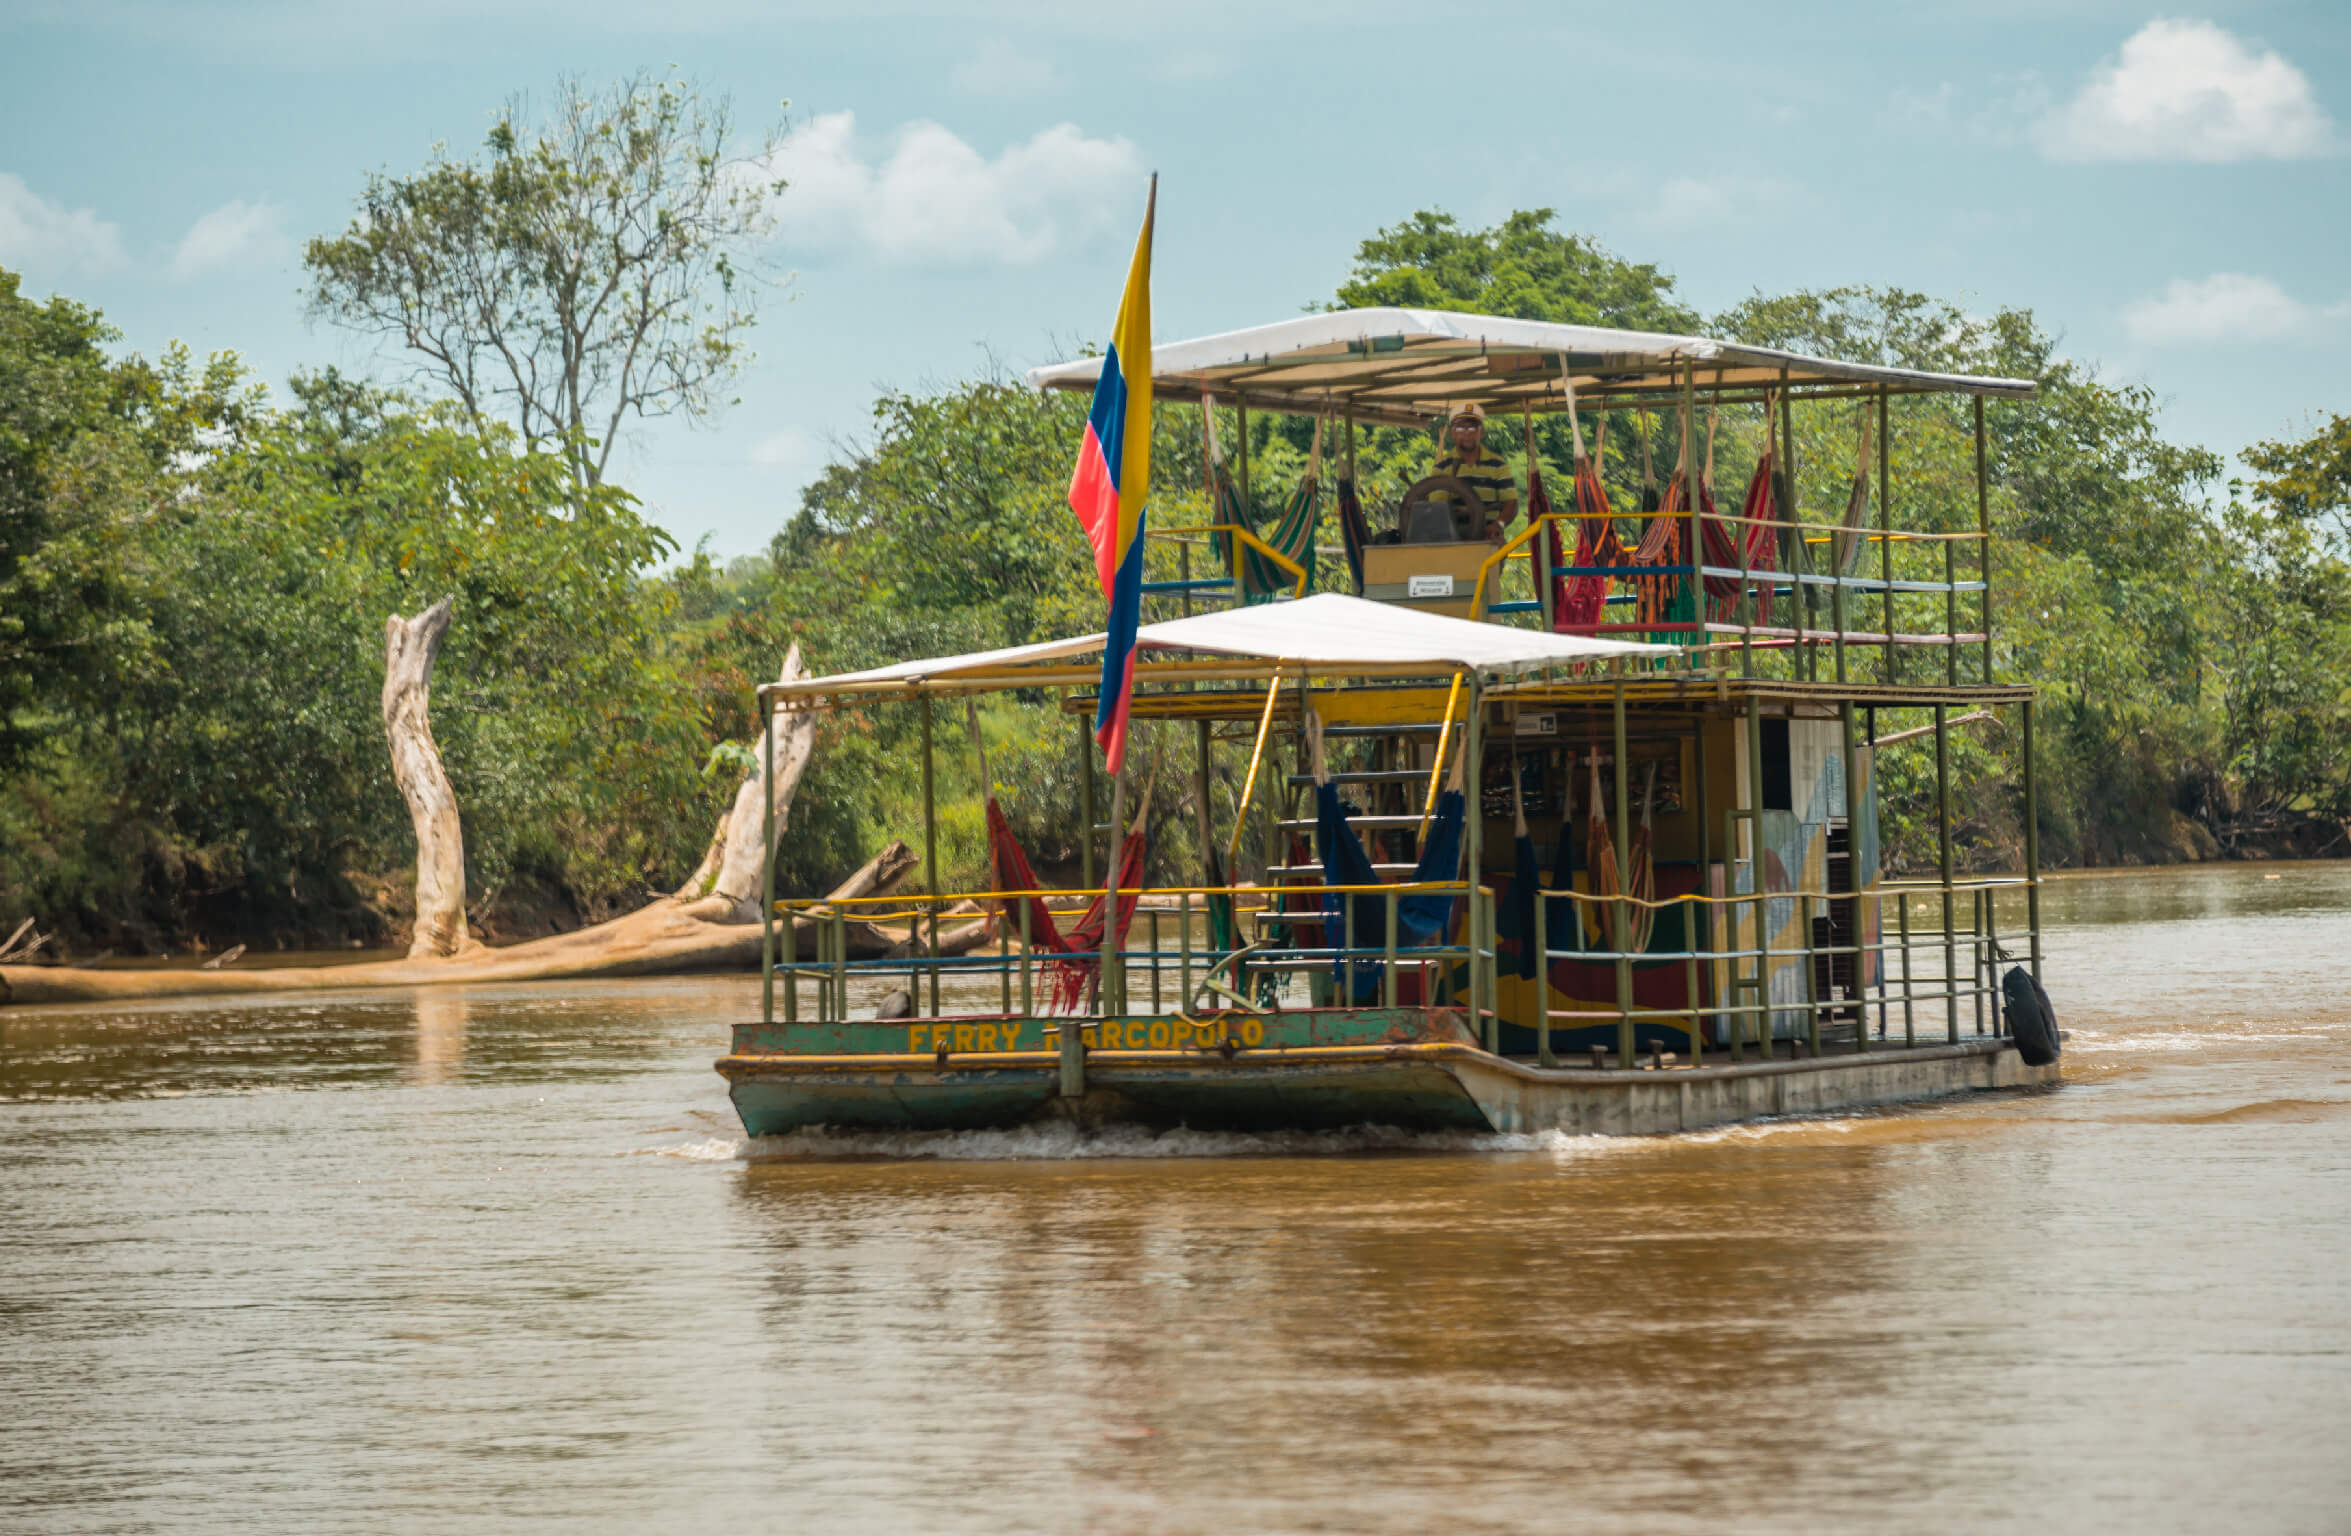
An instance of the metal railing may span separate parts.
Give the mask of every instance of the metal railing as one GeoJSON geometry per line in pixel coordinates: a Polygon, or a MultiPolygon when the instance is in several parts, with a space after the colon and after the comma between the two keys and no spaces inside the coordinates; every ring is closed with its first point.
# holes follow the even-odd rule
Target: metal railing
{"type": "Polygon", "coordinates": [[[1919,1004],[1941,1001],[1945,1028],[1942,1044],[1962,1041],[1960,1002],[1972,1002],[1974,1036],[2003,1036],[1998,966],[2013,957],[1998,942],[1996,899],[2002,889],[2029,889],[2038,882],[2025,877],[2001,876],[1962,881],[1885,881],[1859,891],[1748,892],[1719,897],[1691,893],[1657,900],[1569,891],[1538,892],[1538,932],[1549,935],[1552,903],[1571,903],[1580,932],[1605,931],[1584,919],[1585,908],[1603,909],[1618,920],[1626,907],[1681,908],[1684,936],[1700,930],[1711,940],[1716,908],[1726,909],[1734,936],[1743,925],[1755,933],[1754,941],[1665,951],[1599,947],[1542,949],[1546,977],[1553,960],[1610,965],[1616,970],[1616,1007],[1592,1009],[1552,1008],[1547,987],[1538,1033],[1537,1060],[1550,1065],[1554,1027],[1616,1026],[1616,1062],[1629,1065],[1642,1050],[1636,1034],[1641,1023],[1671,1023],[1688,1038],[1693,1065],[1701,1063],[1710,1030],[1737,1064],[1751,1045],[1768,1059],[1784,1037],[1817,1058],[1822,1052],[1824,1015],[1850,1015],[1856,1053],[1889,1047],[1895,981],[1888,960],[1900,957],[1901,1046],[1917,1046],[1919,1004]],[[1633,998],[1637,970],[1681,964],[1686,1005],[1678,1008],[1642,1007],[1633,998]],[[1955,901],[1964,893],[1969,907],[1964,926],[1914,928],[1909,905],[1915,896],[1955,901]],[[1817,943],[1818,924],[1837,902],[1852,906],[1853,942],[1817,943]],[[1792,903],[1800,944],[1774,947],[1771,908],[1792,903]],[[1838,957],[1850,958],[1853,985],[1840,997],[1834,981],[1838,957]],[[1920,948],[1942,951],[1940,969],[1923,976],[1917,967],[1920,948]],[[1794,973],[1801,997],[1778,997],[1773,981],[1794,973]],[[1861,918],[1864,902],[1872,906],[1879,938],[1868,943],[1861,918]],[[1897,933],[1887,936],[1883,909],[1893,903],[1897,933]],[[1875,1045],[1867,1028],[1873,1003],[1879,1019],[1875,1045]],[[1783,1019],[1802,1030],[1781,1035],[1783,1019]],[[1876,957],[1874,984],[1866,958],[1876,957]]]}

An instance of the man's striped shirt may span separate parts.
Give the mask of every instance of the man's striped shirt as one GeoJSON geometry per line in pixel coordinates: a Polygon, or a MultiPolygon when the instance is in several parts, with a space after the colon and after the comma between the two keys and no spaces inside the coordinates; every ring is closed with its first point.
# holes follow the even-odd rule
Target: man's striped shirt
{"type": "Polygon", "coordinates": [[[1472,458],[1464,459],[1456,452],[1448,452],[1437,460],[1433,472],[1458,476],[1477,493],[1488,515],[1498,519],[1506,518],[1506,504],[1513,507],[1518,499],[1517,485],[1503,457],[1482,446],[1472,458]]]}

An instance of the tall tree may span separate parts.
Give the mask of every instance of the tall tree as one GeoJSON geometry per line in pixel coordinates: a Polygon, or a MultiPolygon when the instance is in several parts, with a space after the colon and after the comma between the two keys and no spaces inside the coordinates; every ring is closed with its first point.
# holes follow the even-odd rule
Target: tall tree
{"type": "Polygon", "coordinates": [[[550,120],[530,127],[522,99],[508,103],[487,135],[484,161],[453,161],[436,149],[432,163],[416,176],[370,176],[353,222],[341,236],[312,238],[304,254],[313,313],[398,342],[419,356],[419,374],[452,390],[477,427],[510,418],[526,447],[560,450],[580,487],[601,483],[625,418],[711,413],[747,357],[744,336],[755,320],[759,244],[772,229],[773,199],[784,184],[765,171],[777,143],[773,132],[751,152],[737,151],[728,100],[706,101],[674,78],[637,75],[601,91],[564,79],[550,120]]]}
{"type": "Polygon", "coordinates": [[[1351,278],[1338,289],[1336,308],[1397,306],[1448,309],[1522,319],[1684,332],[1695,328],[1699,317],[1673,297],[1674,278],[1653,264],[1625,262],[1590,236],[1557,231],[1553,209],[1517,210],[1489,229],[1464,229],[1454,215],[1431,208],[1378,232],[1359,245],[1351,278]]]}

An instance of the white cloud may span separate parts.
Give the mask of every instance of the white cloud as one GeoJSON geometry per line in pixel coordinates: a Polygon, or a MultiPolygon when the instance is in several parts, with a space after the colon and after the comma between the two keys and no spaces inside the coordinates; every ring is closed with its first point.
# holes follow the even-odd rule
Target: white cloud
{"type": "Polygon", "coordinates": [[[896,131],[885,151],[870,158],[861,150],[852,111],[817,116],[787,137],[771,167],[789,183],[778,206],[786,247],[861,247],[890,262],[908,264],[1026,263],[1042,259],[1064,240],[1108,226],[1127,227],[1140,216],[1143,174],[1135,146],[1123,139],[1088,138],[1074,124],[1061,124],[1004,150],[992,160],[937,122],[915,121],[896,131]]]}
{"type": "Polygon", "coordinates": [[[2306,157],[2327,152],[2333,141],[2332,121],[2314,98],[2308,78],[2276,51],[2255,51],[2226,30],[2206,21],[2159,19],[2148,23],[2124,43],[2119,59],[2102,64],[2074,98],[2041,119],[2042,148],[2051,158],[2080,161],[2147,160],[2213,162],[2306,157]]]}
{"type": "Polygon", "coordinates": [[[274,256],[287,245],[281,210],[273,204],[232,200],[199,216],[177,247],[170,266],[174,278],[186,279],[250,267],[274,256]]]}
{"type": "Polygon", "coordinates": [[[69,210],[36,194],[20,177],[0,171],[0,263],[19,270],[38,269],[51,280],[65,280],[121,266],[125,261],[119,225],[101,219],[90,209],[69,210]]]}
{"type": "Polygon", "coordinates": [[[1000,39],[990,39],[972,55],[956,63],[949,80],[956,90],[973,95],[1010,100],[1026,99],[1054,89],[1061,83],[1052,60],[1025,53],[1000,39]]]}
{"type": "Polygon", "coordinates": [[[751,448],[750,459],[755,466],[776,472],[779,477],[798,485],[813,479],[824,464],[827,457],[824,445],[811,433],[796,427],[788,427],[765,436],[751,448]]]}
{"type": "Polygon", "coordinates": [[[2237,273],[2221,273],[2199,280],[2173,279],[2159,297],[2142,300],[2126,308],[2124,320],[2132,340],[2151,345],[2228,341],[2237,342],[2286,340],[2308,335],[2331,322],[2351,316],[2351,302],[2322,307],[2299,301],[2269,278],[2237,273]]]}
{"type": "MultiPolygon", "coordinates": [[[[1719,230],[1739,220],[1768,218],[1803,196],[1801,188],[1772,176],[1675,176],[1643,193],[1633,216],[1644,227],[1664,234],[1710,229],[1719,230]]],[[[1611,181],[1620,190],[1631,183],[1611,181]]]]}
{"type": "Polygon", "coordinates": [[[1652,203],[1643,215],[1643,221],[1657,228],[1694,228],[1726,221],[1733,213],[1734,201],[1731,186],[1722,180],[1686,177],[1670,178],[1659,187],[1652,203]]]}

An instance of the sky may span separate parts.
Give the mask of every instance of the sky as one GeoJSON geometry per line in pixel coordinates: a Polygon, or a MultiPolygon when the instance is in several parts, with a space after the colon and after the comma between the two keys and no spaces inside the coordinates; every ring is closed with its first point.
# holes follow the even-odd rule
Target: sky
{"type": "Polygon", "coordinates": [[[2099,0],[1925,0],[1913,4],[1421,5],[1201,1],[1151,8],[1039,0],[815,6],[786,0],[313,0],[0,0],[0,267],[104,310],[130,351],[234,349],[270,385],[323,365],[403,379],[403,357],[305,314],[299,244],[347,225],[368,173],[418,171],[439,143],[467,157],[510,96],[666,69],[731,102],[747,134],[779,128],[777,230],[759,265],[772,273],[737,402],[706,423],[656,422],[629,430],[613,473],[681,543],[727,557],[763,549],[826,459],[866,431],[877,390],[918,389],[1059,358],[1108,331],[1150,171],[1161,175],[1153,307],[1160,341],[1268,323],[1330,298],[1365,236],[1431,206],[1478,227],[1535,206],[1629,258],[1659,264],[1702,314],[1760,293],[1858,283],[1901,285],[1982,309],[2025,306],[2102,376],[2152,388],[2170,436],[2229,453],[2351,408],[2351,6],[2206,1],[2184,12],[2099,0]]]}

